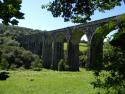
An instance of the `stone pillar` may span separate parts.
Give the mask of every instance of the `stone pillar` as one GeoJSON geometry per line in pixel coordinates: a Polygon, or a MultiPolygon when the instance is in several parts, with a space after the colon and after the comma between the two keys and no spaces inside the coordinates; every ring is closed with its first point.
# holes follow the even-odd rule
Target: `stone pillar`
{"type": "Polygon", "coordinates": [[[30,41],[28,47],[29,45],[28,49],[29,47],[28,51],[29,50],[33,53],[34,53],[35,41],[30,41]]]}
{"type": "Polygon", "coordinates": [[[27,35],[19,37],[16,39],[19,43],[20,42],[21,45],[20,46],[25,48],[25,49],[30,51],[35,54],[39,55],[41,58],[42,54],[42,51],[43,41],[42,37],[43,39],[43,35],[44,34],[40,33],[39,34],[27,35]]]}
{"type": "Polygon", "coordinates": [[[35,40],[34,43],[33,52],[38,55],[38,51],[39,47],[38,40],[35,40]]]}
{"type": "Polygon", "coordinates": [[[38,51],[38,55],[41,56],[42,56],[42,52],[43,42],[41,41],[39,42],[38,51]]]}
{"type": "Polygon", "coordinates": [[[34,53],[40,56],[41,58],[42,54],[42,48],[43,44],[43,40],[42,36],[43,38],[42,33],[39,33],[32,36],[33,47],[32,45],[33,49],[32,48],[33,52],[34,53]]]}
{"type": "Polygon", "coordinates": [[[101,36],[96,35],[96,33],[92,33],[94,34],[91,36],[91,39],[88,53],[88,61],[86,65],[86,67],[92,69],[96,70],[102,68],[103,58],[103,37],[101,36]]]}
{"type": "Polygon", "coordinates": [[[80,40],[84,33],[85,32],[80,31],[82,32],[77,32],[77,30],[72,30],[72,33],[71,31],[68,33],[71,33],[67,36],[70,36],[66,38],[68,38],[68,51],[67,62],[69,66],[69,71],[79,71],[79,44],[80,40]]]}
{"type": "Polygon", "coordinates": [[[52,69],[57,70],[58,68],[58,64],[60,60],[64,58],[64,43],[62,42],[54,42],[53,45],[53,53],[52,60],[53,58],[52,67],[51,65],[52,69]]]}
{"type": "Polygon", "coordinates": [[[35,41],[33,37],[33,34],[32,36],[30,35],[26,36],[27,38],[27,50],[32,51],[30,52],[34,53],[34,48],[35,44],[34,46],[35,41]]]}
{"type": "Polygon", "coordinates": [[[55,35],[53,35],[53,51],[52,55],[53,53],[52,58],[52,63],[51,68],[55,70],[58,70],[58,64],[61,59],[64,59],[64,41],[63,43],[64,39],[64,34],[63,33],[59,33],[55,35]]]}
{"type": "Polygon", "coordinates": [[[27,36],[27,43],[26,43],[27,45],[26,49],[32,52],[33,52],[33,46],[34,48],[33,42],[33,38],[32,40],[31,36],[27,36]]]}
{"type": "Polygon", "coordinates": [[[44,68],[48,68],[48,70],[51,66],[52,62],[52,40],[50,35],[49,32],[44,32],[43,41],[42,55],[43,62],[43,66],[44,68]]]}
{"type": "Polygon", "coordinates": [[[43,42],[43,32],[41,32],[36,35],[37,39],[38,45],[36,49],[38,49],[37,52],[37,54],[41,57],[42,56],[42,52],[43,42]]]}
{"type": "Polygon", "coordinates": [[[71,42],[70,40],[68,43],[68,56],[67,60],[69,67],[69,71],[79,71],[79,45],[77,42],[76,44],[71,42]]]}

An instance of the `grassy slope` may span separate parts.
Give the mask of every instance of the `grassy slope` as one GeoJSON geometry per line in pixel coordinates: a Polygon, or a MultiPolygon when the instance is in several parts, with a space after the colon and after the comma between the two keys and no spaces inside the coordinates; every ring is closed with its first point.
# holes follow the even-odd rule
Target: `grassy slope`
{"type": "Polygon", "coordinates": [[[51,71],[47,70],[46,72],[45,70],[40,72],[30,71],[11,71],[10,74],[10,78],[9,78],[5,81],[0,81],[0,94],[95,94],[96,90],[94,90],[90,84],[90,83],[93,79],[93,77],[92,72],[87,71],[83,70],[81,71],[83,72],[63,72],[51,71]]]}

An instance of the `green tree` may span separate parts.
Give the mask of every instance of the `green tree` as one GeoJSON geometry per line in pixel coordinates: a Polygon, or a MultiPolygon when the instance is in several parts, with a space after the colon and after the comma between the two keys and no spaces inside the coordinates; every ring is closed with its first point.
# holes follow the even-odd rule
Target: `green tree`
{"type": "Polygon", "coordinates": [[[39,56],[34,54],[31,52],[27,50],[22,47],[20,47],[20,43],[13,38],[14,35],[15,37],[18,36],[18,30],[17,28],[16,35],[14,34],[16,33],[12,34],[14,33],[12,32],[16,32],[12,30],[11,33],[9,32],[6,34],[5,32],[0,34],[0,70],[17,69],[26,69],[41,70],[42,66],[42,61],[39,57],[39,56]]]}
{"type": "Polygon", "coordinates": [[[13,25],[17,25],[18,24],[18,20],[16,19],[24,19],[24,13],[21,12],[20,9],[21,11],[21,6],[22,0],[0,0],[0,19],[2,19],[2,23],[6,25],[12,24],[13,25]]]}
{"type": "Polygon", "coordinates": [[[100,12],[104,12],[105,10],[109,10],[114,8],[115,6],[119,6],[123,3],[121,2],[125,2],[125,0],[55,0],[51,2],[47,5],[42,5],[42,8],[46,8],[47,10],[51,12],[54,17],[60,17],[60,16],[64,18],[64,21],[70,21],[70,20],[75,23],[83,23],[90,20],[92,19],[90,18],[94,13],[94,11],[99,10],[100,12]]]}

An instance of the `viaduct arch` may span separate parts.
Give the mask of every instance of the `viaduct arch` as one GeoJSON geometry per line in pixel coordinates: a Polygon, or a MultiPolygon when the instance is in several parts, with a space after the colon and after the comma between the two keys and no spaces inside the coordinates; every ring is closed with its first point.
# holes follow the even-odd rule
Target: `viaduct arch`
{"type": "Polygon", "coordinates": [[[48,32],[41,32],[36,34],[21,36],[16,39],[21,43],[21,44],[23,47],[29,50],[34,53],[39,55],[42,56],[43,62],[43,66],[46,68],[51,68],[56,70],[58,66],[58,62],[62,59],[64,58],[64,42],[67,42],[68,44],[67,61],[69,64],[69,70],[72,71],[79,71],[79,59],[78,55],[79,51],[79,43],[81,38],[85,33],[88,39],[89,48],[88,55],[88,61],[86,65],[86,67],[90,67],[98,61],[97,57],[101,59],[100,60],[102,59],[102,54],[100,54],[100,51],[102,51],[102,49],[100,45],[103,45],[103,38],[100,38],[97,44],[93,44],[92,42],[94,41],[93,38],[94,35],[97,28],[98,27],[103,25],[109,22],[109,21],[113,21],[117,22],[118,16],[114,16],[112,17],[111,17],[95,21],[90,22],[83,24],[78,25],[64,28],[50,31],[48,32]]]}

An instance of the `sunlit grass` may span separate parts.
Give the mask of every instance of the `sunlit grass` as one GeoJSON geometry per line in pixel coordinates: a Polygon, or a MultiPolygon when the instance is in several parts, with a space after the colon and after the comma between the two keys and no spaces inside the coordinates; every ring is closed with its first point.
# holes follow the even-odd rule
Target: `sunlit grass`
{"type": "Polygon", "coordinates": [[[31,71],[10,71],[10,77],[5,81],[0,81],[0,94],[95,94],[98,92],[95,89],[94,90],[91,84],[90,84],[94,79],[92,72],[83,70],[80,72],[61,72],[46,70],[44,70],[39,72],[31,71]]]}
{"type": "MultiPolygon", "coordinates": [[[[88,45],[85,43],[79,43],[79,50],[82,52],[87,50],[88,49],[88,45]]],[[[64,43],[64,50],[67,50],[67,43],[64,43]]]]}

